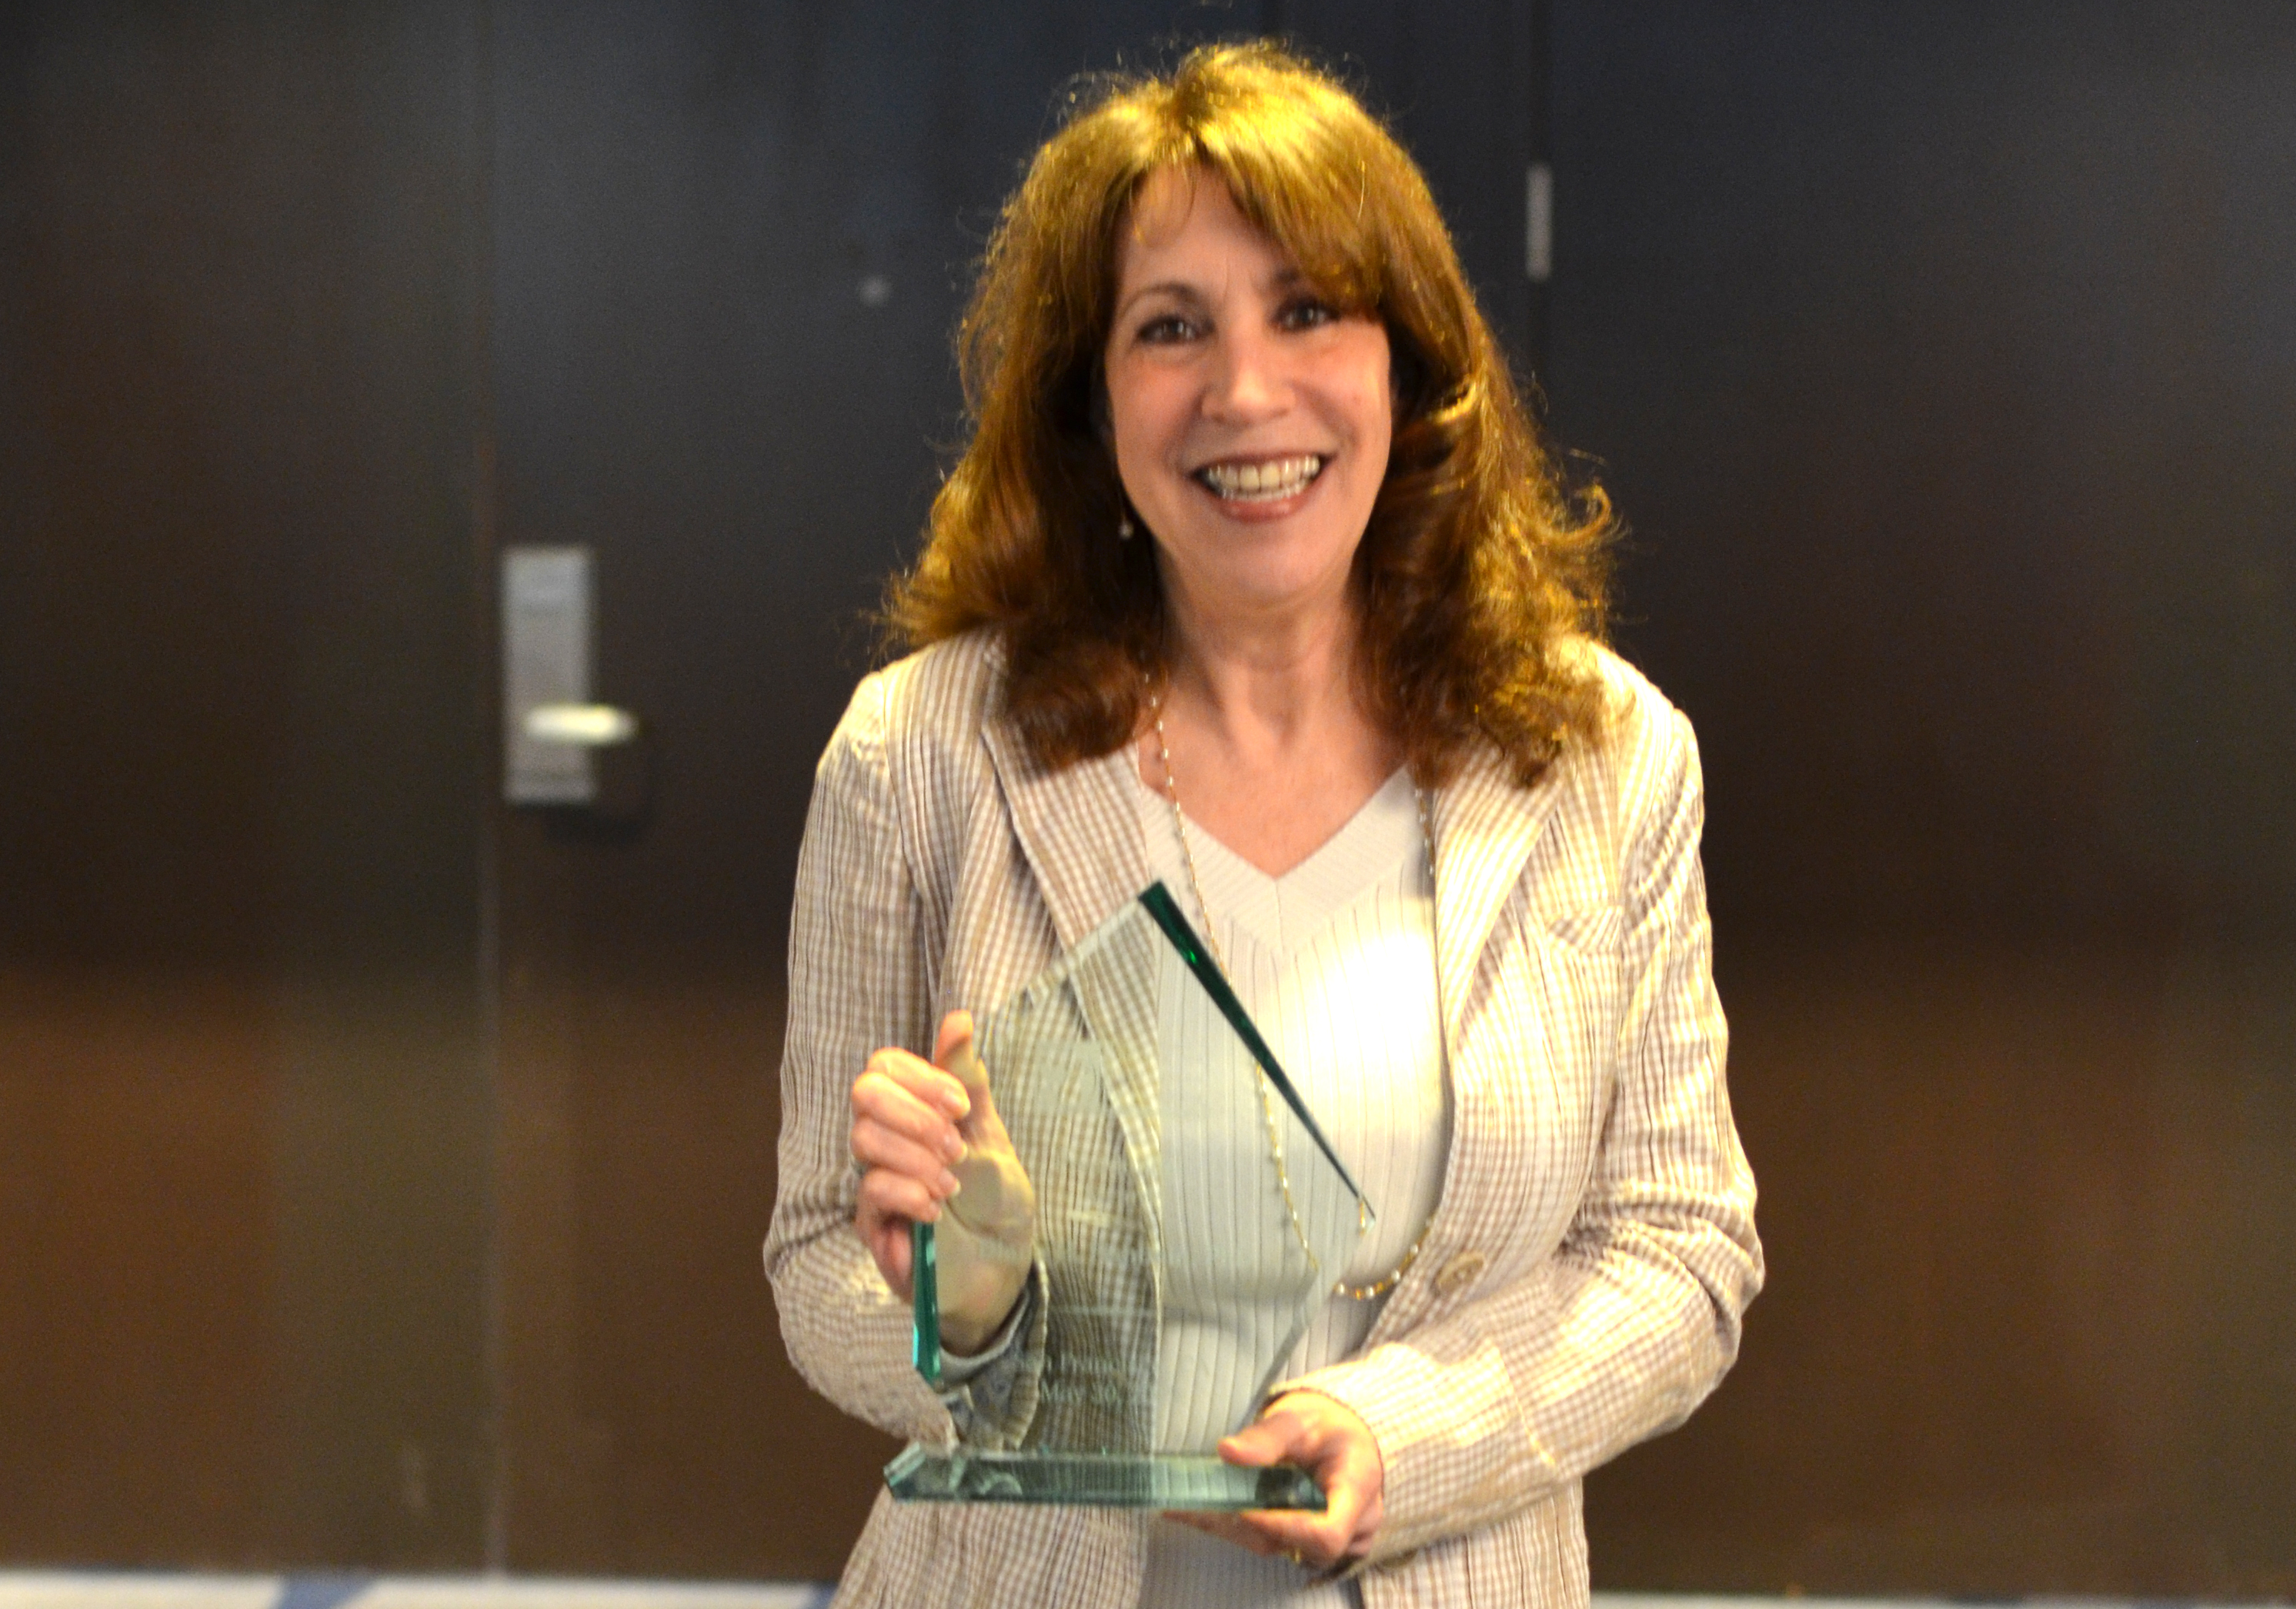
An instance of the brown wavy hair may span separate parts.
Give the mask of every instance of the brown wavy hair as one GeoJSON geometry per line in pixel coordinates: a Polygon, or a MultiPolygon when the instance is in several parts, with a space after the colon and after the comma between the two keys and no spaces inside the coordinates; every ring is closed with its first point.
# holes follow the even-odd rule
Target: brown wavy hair
{"type": "Polygon", "coordinates": [[[1103,78],[1072,94],[1070,119],[1038,152],[993,233],[957,341],[971,439],[935,499],[921,559],[890,587],[886,618],[895,637],[913,649],[981,628],[998,634],[1005,649],[1008,706],[1037,763],[1052,768],[1111,752],[1140,730],[1148,681],[1166,668],[1166,619],[1152,542],[1117,539],[1125,503],[1106,430],[1103,365],[1122,242],[1142,184],[1160,168],[1208,170],[1334,308],[1381,318],[1392,352],[1396,406],[1389,467],[1353,564],[1361,620],[1355,671],[1369,714],[1397,740],[1422,785],[1446,782],[1478,740],[1496,744],[1527,786],[1570,740],[1595,736],[1605,714],[1596,672],[1573,639],[1601,636],[1612,511],[1600,487],[1568,492],[1536,434],[1422,174],[1390,134],[1334,79],[1275,45],[1202,46],[1166,77],[1103,78]]]}

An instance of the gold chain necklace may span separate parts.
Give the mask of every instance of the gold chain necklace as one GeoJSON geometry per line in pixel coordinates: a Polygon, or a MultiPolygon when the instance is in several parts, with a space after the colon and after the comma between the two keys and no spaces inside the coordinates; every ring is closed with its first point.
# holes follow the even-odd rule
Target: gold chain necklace
{"type": "MultiPolygon", "coordinates": [[[[1233,980],[1214,931],[1215,924],[1205,897],[1181,810],[1159,694],[1152,685],[1148,695],[1168,800],[1191,887],[1203,926],[1203,938],[1220,973],[1233,980]]],[[[1265,1129],[1283,1198],[1295,1234],[1313,1267],[1316,1260],[1296,1205],[1284,1160],[1280,1129],[1270,1083],[1264,1071],[1256,1069],[1265,1129]]],[[[1433,1219],[1431,1212],[1392,1271],[1367,1284],[1353,1286],[1341,1280],[1335,1282],[1332,1293],[1358,1301],[1374,1300],[1391,1291],[1412,1268],[1426,1241],[1433,1219]]],[[[1414,784],[1414,791],[1431,899],[1435,873],[1433,836],[1425,792],[1414,784]]],[[[1358,1198],[1359,1228],[1367,1223],[1367,1213],[1358,1198]]]]}

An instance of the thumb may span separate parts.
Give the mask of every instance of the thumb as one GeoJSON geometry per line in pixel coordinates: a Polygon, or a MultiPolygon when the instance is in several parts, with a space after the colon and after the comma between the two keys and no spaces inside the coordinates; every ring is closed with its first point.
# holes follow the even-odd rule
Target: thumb
{"type": "Polygon", "coordinates": [[[934,1063],[958,1080],[964,1089],[969,1109],[959,1129],[969,1138],[993,1128],[999,1128],[986,1070],[976,1052],[973,1021],[969,1012],[956,1011],[943,1018],[936,1040],[934,1063]]]}
{"type": "Polygon", "coordinates": [[[974,1036],[974,1023],[971,1012],[960,1009],[947,1014],[940,1022],[936,1038],[932,1062],[946,1071],[955,1071],[952,1062],[960,1053],[968,1049],[974,1036]]]}
{"type": "Polygon", "coordinates": [[[1292,1450],[1293,1425],[1283,1418],[1264,1418],[1220,1441],[1218,1451],[1230,1464],[1253,1467],[1265,1466],[1278,1462],[1292,1450]]]}

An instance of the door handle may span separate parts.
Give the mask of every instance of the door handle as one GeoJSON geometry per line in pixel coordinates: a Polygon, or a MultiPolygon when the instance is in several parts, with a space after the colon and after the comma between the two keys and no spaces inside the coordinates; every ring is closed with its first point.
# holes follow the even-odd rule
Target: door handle
{"type": "Polygon", "coordinates": [[[521,724],[525,737],[535,743],[588,749],[608,748],[628,743],[639,735],[639,723],[632,713],[608,704],[555,702],[535,705],[525,711],[521,724]]]}

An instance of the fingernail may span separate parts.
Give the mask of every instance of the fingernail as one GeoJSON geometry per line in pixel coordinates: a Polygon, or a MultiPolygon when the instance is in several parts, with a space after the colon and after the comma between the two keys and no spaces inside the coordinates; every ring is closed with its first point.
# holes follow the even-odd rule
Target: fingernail
{"type": "Polygon", "coordinates": [[[968,1153],[968,1148],[960,1137],[951,1135],[945,1138],[942,1149],[947,1161],[953,1164],[962,1162],[968,1153]]]}
{"type": "Polygon", "coordinates": [[[954,1173],[945,1170],[939,1174],[937,1184],[939,1194],[944,1197],[954,1196],[960,1189],[960,1182],[954,1173]]]}

